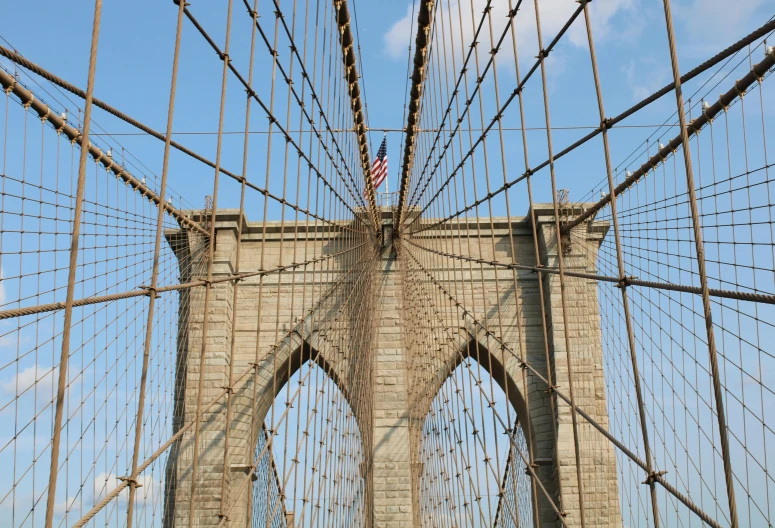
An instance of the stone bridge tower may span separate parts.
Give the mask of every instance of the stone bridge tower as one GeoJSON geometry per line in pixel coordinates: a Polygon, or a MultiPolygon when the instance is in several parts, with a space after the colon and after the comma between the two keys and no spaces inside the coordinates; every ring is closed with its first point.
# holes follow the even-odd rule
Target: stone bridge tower
{"type": "MultiPolygon", "coordinates": [[[[426,469],[416,458],[420,430],[433,398],[463,357],[474,354],[506,392],[524,429],[534,440],[536,472],[547,491],[563,509],[568,526],[579,526],[575,452],[569,407],[528,376],[525,385],[519,359],[496,352],[484,332],[461,324],[460,314],[453,310],[443,315],[459,337],[446,359],[428,367],[435,371],[426,386],[409,392],[408,356],[412,349],[406,317],[422,317],[406,304],[407,279],[405,258],[392,234],[393,212],[383,207],[383,243],[380,268],[361,282],[375,294],[370,321],[354,314],[340,324],[351,326],[351,333],[372,324],[371,369],[367,370],[326,340],[316,324],[340,302],[338,291],[356,288],[357,277],[349,278],[350,283],[330,284],[334,294],[312,306],[302,270],[246,279],[240,282],[236,335],[232,336],[232,282],[213,284],[205,378],[206,400],[228,384],[229,364],[244,368],[254,361],[257,348],[265,354],[254,378],[234,395],[229,467],[223,468],[225,407],[216,405],[204,414],[204,422],[222,425],[203,429],[195,511],[196,525],[217,526],[223,471],[232,491],[244,483],[259,428],[287,377],[308,360],[314,360],[331,376],[349,400],[348,385],[369,382],[373,389],[372,401],[349,401],[358,422],[367,459],[361,470],[367,492],[368,513],[373,527],[402,527],[420,524],[418,479],[426,469]],[[261,303],[270,308],[259,332],[255,314],[261,314],[261,303]],[[275,342],[275,324],[279,324],[283,340],[275,342]],[[278,299],[278,280],[288,285],[278,299]],[[273,321],[276,313],[290,316],[283,321],[273,321]],[[260,300],[256,292],[260,283],[265,292],[260,300]],[[295,328],[286,324],[296,313],[295,328]],[[259,402],[253,405],[254,390],[259,402]]],[[[545,272],[542,291],[535,272],[488,269],[475,281],[464,282],[486,301],[476,310],[481,321],[499,310],[503,341],[513,350],[521,350],[536,369],[546,369],[546,341],[557,387],[567,388],[567,364],[558,275],[545,272]],[[543,297],[547,321],[543,325],[540,304],[543,297]]],[[[249,222],[235,211],[221,210],[217,214],[214,278],[235,272],[237,226],[242,225],[241,270],[277,267],[283,244],[317,245],[327,255],[340,251],[336,233],[321,226],[249,222]]],[[[429,237],[454,237],[459,240],[496,239],[494,256],[490,244],[455,244],[456,253],[466,256],[469,247],[477,248],[470,257],[507,262],[536,262],[531,217],[536,219],[541,265],[549,270],[557,267],[552,204],[537,204],[533,214],[517,218],[485,218],[447,223],[446,232],[426,232],[429,237]],[[514,240],[514,256],[508,238],[514,240]]],[[[608,421],[596,282],[566,276],[576,404],[606,428],[608,421]]],[[[622,526],[614,449],[584,420],[579,421],[583,474],[589,476],[583,487],[587,526],[622,526]]],[[[176,422],[181,424],[193,419],[198,386],[202,315],[196,311],[197,299],[189,299],[192,310],[180,316],[181,335],[179,356],[176,422]]],[[[193,433],[188,431],[172,452],[168,466],[165,525],[183,526],[188,522],[193,433]]],[[[577,226],[566,243],[566,270],[595,274],[597,251],[608,230],[608,223],[591,221],[577,226]]],[[[195,261],[202,256],[201,240],[175,232],[166,233],[189,280],[198,273],[195,261]]],[[[556,514],[541,495],[535,517],[538,526],[560,526],[556,514]]],[[[251,520],[249,499],[230,514],[229,526],[248,526],[251,520]]],[[[357,268],[357,261],[346,255],[330,264],[338,269],[357,268]]],[[[451,271],[450,282],[463,278],[451,271]]],[[[180,295],[198,295],[194,289],[180,295]]],[[[581,211],[565,210],[569,216],[581,211]]]]}

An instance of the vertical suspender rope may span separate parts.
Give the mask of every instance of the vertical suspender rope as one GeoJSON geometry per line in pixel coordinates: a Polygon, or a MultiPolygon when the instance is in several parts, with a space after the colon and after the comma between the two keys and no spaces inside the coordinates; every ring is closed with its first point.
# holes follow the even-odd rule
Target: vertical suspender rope
{"type": "Polygon", "coordinates": [[[731,527],[738,528],[739,524],[734,487],[734,477],[732,468],[725,408],[718,362],[718,356],[713,326],[711,305],[706,266],[704,244],[694,181],[691,154],[681,84],[681,77],[678,62],[670,0],[663,0],[668,42],[670,53],[675,95],[678,114],[690,209],[692,218],[692,227],[694,236],[699,279],[702,290],[702,299],[712,380],[719,431],[731,527]]]}
{"type": "MultiPolygon", "coordinates": [[[[233,284],[232,301],[232,313],[226,405],[226,418],[224,428],[223,468],[221,482],[221,492],[219,512],[219,519],[228,518],[227,511],[231,481],[230,445],[231,427],[233,412],[234,374],[234,365],[237,353],[236,342],[236,337],[239,311],[238,306],[240,281],[236,280],[233,284]]],[[[251,93],[247,93],[246,97],[242,168],[240,186],[240,203],[237,221],[236,244],[234,274],[240,274],[243,225],[246,221],[245,216],[245,197],[247,184],[248,162],[249,130],[251,105],[253,98],[251,93]]],[[[254,69],[256,30],[255,20],[251,27],[251,37],[248,81],[248,85],[252,86],[254,69]]],[[[255,450],[252,441],[248,447],[251,451],[255,450]]],[[[253,10],[257,7],[257,0],[255,0],[253,10]]],[[[255,14],[251,13],[251,18],[255,19],[255,14]]]]}
{"type": "Polygon", "coordinates": [[[137,471],[142,433],[145,399],[147,388],[148,367],[152,342],[159,270],[159,265],[165,208],[163,207],[167,185],[170,150],[176,92],[184,6],[185,2],[179,2],[172,70],[162,171],[161,185],[159,193],[160,205],[158,209],[151,283],[148,289],[149,299],[141,378],[135,426],[135,434],[132,459],[131,473],[126,477],[129,481],[129,487],[127,511],[127,527],[132,528],[135,496],[138,484],[134,476],[137,471]]]}
{"type": "MultiPolygon", "coordinates": [[[[559,274],[564,341],[567,364],[567,374],[571,407],[570,411],[572,423],[580,519],[581,528],[585,527],[584,482],[581,472],[581,451],[575,400],[573,360],[570,345],[568,311],[566,294],[565,271],[562,237],[560,226],[556,179],[555,175],[549,107],[545,60],[547,55],[543,45],[538,0],[534,0],[540,66],[542,78],[543,99],[546,124],[547,143],[552,192],[552,201],[554,212],[555,234],[556,239],[559,274]]],[[[585,6],[588,0],[581,0],[581,5],[585,6]]]]}
{"type": "MultiPolygon", "coordinates": [[[[623,316],[625,320],[634,383],[646,463],[648,476],[647,481],[650,491],[653,521],[654,528],[659,528],[660,522],[656,484],[653,478],[654,472],[645,409],[641,384],[641,377],[638,365],[637,351],[632,324],[632,320],[627,292],[626,275],[620,233],[619,219],[617,213],[617,203],[614,193],[614,184],[607,128],[603,128],[602,135],[604,154],[609,191],[612,198],[610,202],[619,277],[622,281],[620,287],[622,299],[623,316]]],[[[588,5],[584,4],[585,23],[588,40],[592,70],[601,124],[605,124],[605,112],[603,98],[598,69],[588,5]]]]}
{"type": "Polygon", "coordinates": [[[56,491],[59,466],[59,455],[66,388],[68,384],[67,373],[70,351],[70,342],[73,314],[73,305],[79,247],[79,239],[86,181],[86,169],[93,97],[102,6],[102,0],[95,0],[86,96],[84,107],[84,122],[79,160],[79,167],[69,259],[69,265],[58,382],[51,448],[51,458],[45,520],[45,528],[52,528],[56,497],[56,491]]]}
{"type": "MultiPolygon", "coordinates": [[[[210,231],[207,262],[207,278],[205,286],[203,309],[202,341],[200,350],[197,398],[195,411],[194,440],[189,503],[189,514],[188,518],[189,526],[193,526],[195,512],[198,470],[200,451],[200,443],[202,415],[202,403],[206,366],[206,357],[208,346],[208,336],[210,313],[209,307],[212,294],[212,284],[216,228],[219,182],[222,148],[223,128],[225,109],[227,77],[228,71],[231,30],[232,0],[228,0],[225,42],[223,57],[219,119],[216,153],[214,182],[213,186],[212,215],[210,223],[210,231]]],[[[185,0],[177,0],[182,4],[185,0]]]]}

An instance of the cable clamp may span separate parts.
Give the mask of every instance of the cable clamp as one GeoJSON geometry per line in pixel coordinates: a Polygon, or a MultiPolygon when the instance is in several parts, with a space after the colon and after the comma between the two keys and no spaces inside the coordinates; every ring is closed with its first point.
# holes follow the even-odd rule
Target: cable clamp
{"type": "Polygon", "coordinates": [[[744,98],[745,94],[745,92],[739,88],[738,83],[739,85],[739,80],[736,80],[734,87],[734,89],[737,95],[742,99],[744,98]]]}
{"type": "Polygon", "coordinates": [[[12,93],[13,89],[17,83],[15,79],[12,79],[12,83],[7,87],[4,89],[6,95],[8,96],[12,93]]]}
{"type": "Polygon", "coordinates": [[[128,484],[134,488],[138,488],[143,486],[136,478],[123,476],[124,477],[118,477],[118,481],[119,480],[123,482],[128,482],[128,484]]]}
{"type": "Polygon", "coordinates": [[[633,280],[637,279],[637,277],[633,276],[622,276],[618,281],[617,287],[624,289],[625,288],[630,285],[631,285],[633,280]]]}
{"type": "Polygon", "coordinates": [[[667,470],[661,470],[663,471],[654,472],[650,473],[642,484],[652,485],[652,484],[658,480],[658,478],[663,476],[667,474],[667,470]]]}
{"type": "MultiPolygon", "coordinates": [[[[180,0],[173,0],[173,2],[174,4],[179,6],[180,4],[180,0]]],[[[184,2],[184,7],[186,7],[190,5],[190,3],[188,2],[184,2]]]]}
{"type": "Polygon", "coordinates": [[[547,393],[551,394],[555,392],[559,387],[560,386],[554,385],[549,385],[549,386],[546,391],[547,393]]]}
{"type": "Polygon", "coordinates": [[[155,287],[142,285],[138,287],[140,288],[140,289],[145,291],[145,295],[149,297],[158,298],[160,297],[160,295],[155,287]]]}
{"type": "Polygon", "coordinates": [[[229,394],[234,394],[234,390],[232,386],[223,386],[220,388],[224,390],[229,394]]]}
{"type": "Polygon", "coordinates": [[[31,106],[35,99],[35,97],[33,93],[30,93],[30,100],[22,104],[26,111],[31,106]]]}
{"type": "Polygon", "coordinates": [[[612,128],[613,126],[613,120],[610,118],[603,118],[600,125],[601,129],[603,129],[607,130],[612,128]]]}
{"type": "Polygon", "coordinates": [[[726,112],[728,111],[729,106],[724,104],[723,101],[723,94],[719,96],[719,102],[721,105],[723,110],[726,112]]]}

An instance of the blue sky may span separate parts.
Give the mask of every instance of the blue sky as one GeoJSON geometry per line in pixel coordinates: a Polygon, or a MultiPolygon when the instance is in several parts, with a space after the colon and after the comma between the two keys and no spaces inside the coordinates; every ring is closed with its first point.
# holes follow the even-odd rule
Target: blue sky
{"type": "MultiPolygon", "coordinates": [[[[157,130],[164,130],[176,11],[173,4],[142,0],[129,3],[105,2],[96,83],[96,95],[157,130]]],[[[613,116],[668,82],[670,75],[661,2],[654,0],[596,0],[591,5],[607,113],[613,116]]],[[[363,67],[362,73],[370,126],[377,128],[402,128],[407,75],[407,47],[413,39],[411,1],[360,2],[351,5],[356,20],[363,67]]],[[[92,2],[38,2],[29,5],[42,16],[30,17],[31,8],[4,11],[0,35],[24,55],[75,84],[85,88],[92,2]]],[[[731,10],[723,0],[675,0],[674,7],[682,71],[686,71],[766,21],[773,13],[773,3],[766,0],[741,0],[731,10]]],[[[549,80],[556,149],[567,145],[587,131],[561,128],[598,125],[583,24],[580,19],[549,59],[549,80]]],[[[217,90],[220,80],[220,63],[188,24],[184,30],[180,88],[174,129],[178,132],[217,130],[217,90]]],[[[198,208],[205,194],[212,194],[210,169],[188,163],[177,168],[173,159],[170,186],[198,208]]],[[[559,185],[571,189],[571,200],[586,192],[603,177],[599,144],[579,155],[581,172],[559,176],[559,185]]],[[[118,142],[155,172],[160,173],[162,144],[153,138],[125,136],[104,141],[114,147],[118,142]]],[[[541,3],[545,42],[551,39],[576,4],[565,0],[549,0],[541,3]]],[[[191,8],[217,40],[223,31],[224,1],[194,3],[191,8]]],[[[611,135],[615,163],[619,162],[652,130],[623,128],[611,135]]],[[[527,64],[535,53],[531,1],[517,19],[521,55],[527,64]]],[[[674,100],[667,96],[628,121],[626,125],[662,123],[674,111],[674,100]]],[[[391,190],[396,190],[402,147],[399,132],[388,134],[391,190]]],[[[214,158],[215,136],[176,138],[209,157],[214,158]]],[[[224,165],[239,171],[241,138],[226,138],[224,165]]],[[[95,119],[107,132],[135,132],[127,125],[96,111],[95,119]]],[[[226,130],[242,129],[242,111],[230,111],[227,105],[226,130]]],[[[502,89],[508,92],[514,75],[504,64],[499,71],[502,89]]],[[[525,91],[529,110],[532,96],[539,95],[540,85],[535,78],[525,91]]],[[[235,32],[234,53],[245,53],[248,42],[235,32]]],[[[528,112],[528,126],[542,124],[541,112],[528,112]]],[[[495,21],[508,9],[504,2],[495,2],[495,21]]],[[[381,132],[371,132],[372,155],[379,144],[381,132]]],[[[531,131],[529,140],[543,144],[543,131],[531,131]]],[[[536,185],[539,199],[547,200],[546,185],[536,185]]],[[[236,195],[224,196],[224,205],[236,206],[236,195]]],[[[235,20],[245,19],[241,4],[236,4],[235,20]]],[[[485,2],[476,0],[473,7],[478,14],[485,2]]],[[[519,143],[518,131],[506,136],[519,143]]],[[[535,164],[545,158],[539,154],[532,157],[535,164]]],[[[233,78],[230,89],[237,90],[233,78]]]]}

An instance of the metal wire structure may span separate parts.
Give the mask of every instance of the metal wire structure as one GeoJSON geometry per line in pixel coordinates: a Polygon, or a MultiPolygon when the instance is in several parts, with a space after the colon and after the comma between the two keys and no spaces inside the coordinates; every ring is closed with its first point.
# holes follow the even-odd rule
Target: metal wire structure
{"type": "Polygon", "coordinates": [[[271,457],[261,456],[267,444],[267,434],[258,436],[255,455],[259,462],[260,467],[255,470],[256,480],[253,485],[252,508],[252,525],[263,525],[275,528],[284,528],[288,526],[288,515],[282,504],[281,483],[271,457]]]}
{"type": "MultiPolygon", "coordinates": [[[[197,7],[171,3],[177,17],[166,133],[158,132],[93,96],[92,80],[85,92],[4,47],[3,54],[28,70],[3,64],[2,303],[4,349],[15,351],[3,363],[5,432],[0,456],[12,471],[2,486],[0,502],[10,513],[9,525],[175,525],[202,515],[201,503],[224,525],[238,503],[255,525],[287,526],[294,514],[299,523],[362,522],[366,515],[364,465],[370,431],[357,428],[353,407],[368,424],[369,361],[338,378],[320,358],[347,355],[350,338],[367,347],[372,328],[363,321],[370,299],[369,274],[375,263],[373,216],[367,215],[368,151],[363,141],[364,120],[354,102],[361,100],[347,79],[354,73],[345,2],[265,6],[244,1],[247,13],[229,1],[221,28],[197,17],[197,7]],[[172,140],[175,101],[186,88],[176,83],[184,42],[189,49],[210,48],[212,65],[221,70],[214,159],[172,140]],[[163,144],[163,163],[152,170],[111,136],[89,137],[89,129],[102,133],[117,118],[163,144]],[[224,218],[223,200],[238,204],[236,229],[261,233],[261,243],[246,248],[252,261],[243,259],[240,235],[232,248],[233,262],[226,274],[219,264],[226,243],[217,228],[224,218]],[[212,184],[205,208],[187,202],[167,184],[169,171],[183,167],[212,184]],[[224,167],[223,127],[228,113],[242,116],[244,127],[240,172],[224,167]],[[277,357],[280,344],[298,337],[306,341],[282,365],[277,357]],[[249,53],[230,58],[232,38],[249,43],[249,53]],[[251,418],[247,433],[226,427],[242,414],[251,418]],[[258,390],[259,379],[273,369],[272,392],[258,390]],[[268,133],[260,145],[247,134],[260,123],[268,133]],[[250,328],[256,336],[250,350],[236,335],[250,328]],[[213,463],[231,469],[215,481],[209,469],[213,463]],[[220,317],[227,302],[234,309],[229,321],[220,317]],[[198,43],[180,38],[189,29],[197,35],[198,43]],[[251,453],[246,460],[234,460],[240,450],[251,453]],[[240,84],[242,95],[229,91],[231,83],[240,84]],[[263,222],[247,226],[247,215],[263,222]],[[266,419],[255,417],[263,404],[266,419]]],[[[91,69],[95,69],[102,4],[96,2],[91,69]]]]}
{"type": "Polygon", "coordinates": [[[522,427],[518,422],[512,431],[515,438],[515,446],[509,445],[509,452],[502,480],[503,499],[498,502],[498,509],[494,526],[530,526],[535,523],[531,504],[532,498],[532,490],[525,464],[518,452],[527,452],[528,446],[522,427]],[[506,504],[516,504],[519,519],[499,510],[507,507],[506,504]]]}
{"type": "Polygon", "coordinates": [[[685,75],[679,70],[670,2],[662,6],[674,82],[614,118],[606,114],[590,18],[594,6],[583,0],[567,11],[549,39],[542,35],[541,2],[419,1],[398,216],[400,249],[416,288],[405,290],[405,305],[419,305],[408,361],[416,373],[410,402],[420,424],[431,399],[426,425],[415,440],[422,477],[440,488],[418,488],[422,525],[478,526],[482,525],[681,526],[702,523],[714,526],[771,525],[773,500],[769,467],[773,447],[767,409],[772,407],[772,379],[767,375],[773,299],[772,208],[767,135],[772,133],[767,111],[768,83],[775,57],[764,39],[775,29],[771,21],[685,75]],[[553,143],[548,55],[563,45],[571,28],[583,30],[590,59],[592,98],[574,103],[598,109],[599,127],[558,150],[553,143]],[[618,124],[673,92],[679,109],[634,152],[624,155],[610,146],[618,124]],[[596,157],[603,170],[600,184],[572,202],[559,182],[596,157]],[[521,462],[531,477],[531,501],[515,491],[507,469],[521,462]],[[530,127],[546,131],[539,148],[527,140],[530,127]],[[457,383],[438,387],[436,372],[446,370],[457,383]],[[525,430],[526,442],[513,437],[515,419],[525,430]],[[528,218],[513,216],[514,203],[526,206],[528,218]],[[534,203],[535,185],[552,202],[534,203]],[[616,476],[608,472],[610,456],[616,458],[616,476]],[[459,513],[455,521],[443,518],[450,509],[459,513]],[[602,347],[596,351],[596,328],[600,328],[602,347]],[[547,406],[542,391],[553,395],[547,406]],[[527,509],[535,521],[521,518],[527,509]]]}
{"type": "Polygon", "coordinates": [[[95,0],[86,87],[68,82],[11,47],[0,45],[0,178],[0,511],[7,526],[400,526],[772,526],[775,515],[772,410],[775,406],[775,250],[770,149],[773,52],[773,18],[688,72],[681,72],[670,0],[662,0],[666,55],[673,82],[611,118],[606,112],[589,0],[574,2],[547,28],[539,0],[418,0],[411,11],[417,34],[411,43],[399,191],[377,194],[372,185],[368,131],[368,122],[352,0],[228,0],[215,7],[168,1],[175,23],[169,56],[170,89],[155,86],[168,114],[161,132],[121,111],[122,102],[96,98],[102,0],[95,0]],[[560,49],[577,30],[589,59],[589,85],[574,104],[591,110],[592,127],[552,127],[551,53],[560,49]],[[620,148],[616,135],[660,99],[671,94],[675,102],[634,151],[620,148]],[[176,136],[174,126],[192,97],[202,103],[202,119],[218,132],[176,136]],[[385,439],[376,430],[407,428],[406,452],[383,457],[385,439]],[[600,172],[599,183],[585,194],[567,191],[579,169],[600,172]],[[206,73],[202,87],[177,82],[191,59],[206,73]],[[169,183],[179,172],[208,189],[206,199],[169,183]],[[158,159],[137,159],[131,134],[157,145],[158,159]],[[126,135],[110,133],[118,123],[132,128],[126,135]]]}

